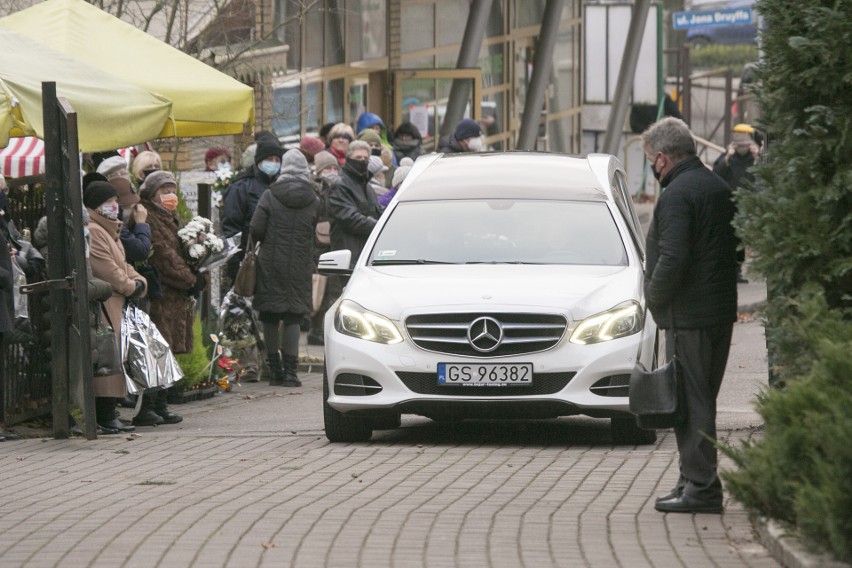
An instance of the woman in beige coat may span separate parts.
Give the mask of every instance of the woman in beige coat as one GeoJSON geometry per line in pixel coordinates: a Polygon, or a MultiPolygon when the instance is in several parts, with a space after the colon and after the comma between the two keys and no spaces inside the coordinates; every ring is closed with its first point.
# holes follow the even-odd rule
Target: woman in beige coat
{"type": "MultiPolygon", "coordinates": [[[[117,190],[109,182],[95,181],[85,187],[83,200],[90,216],[89,231],[89,242],[90,248],[89,261],[93,276],[110,284],[112,288],[112,296],[104,303],[109,321],[104,323],[111,326],[116,331],[116,341],[120,352],[120,324],[126,299],[140,297],[145,294],[147,284],[144,278],[126,262],[124,249],[119,239],[121,226],[118,216],[117,190]]],[[[132,431],[135,427],[123,425],[115,416],[115,400],[127,395],[124,375],[120,373],[104,377],[94,377],[94,391],[96,398],[96,417],[98,425],[105,429],[132,431]]]]}

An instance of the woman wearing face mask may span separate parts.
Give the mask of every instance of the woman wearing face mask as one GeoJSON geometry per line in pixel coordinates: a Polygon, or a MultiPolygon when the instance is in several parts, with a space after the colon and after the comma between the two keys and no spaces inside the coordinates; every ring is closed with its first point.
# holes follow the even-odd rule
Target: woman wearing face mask
{"type": "MultiPolygon", "coordinates": [[[[119,239],[121,222],[118,218],[119,210],[117,189],[108,182],[94,181],[85,187],[83,201],[89,215],[89,261],[93,277],[109,283],[113,291],[105,306],[109,321],[104,323],[116,329],[116,342],[120,337],[120,324],[126,299],[145,296],[147,284],[144,278],[126,262],[124,249],[119,239]]],[[[115,418],[115,400],[126,396],[125,378],[120,374],[94,378],[94,388],[96,400],[96,419],[99,426],[105,430],[128,431],[134,430],[133,426],[125,426],[115,418]]]]}
{"type": "Polygon", "coordinates": [[[225,237],[233,237],[241,232],[241,252],[231,257],[227,266],[227,274],[233,282],[247,246],[251,220],[260,197],[278,176],[281,166],[281,160],[283,149],[275,138],[264,137],[257,142],[254,166],[246,169],[233,178],[224,193],[221,215],[222,230],[225,237]]]}
{"type": "Polygon", "coordinates": [[[138,154],[133,160],[131,168],[134,179],[135,178],[137,186],[141,186],[147,176],[156,171],[162,170],[162,160],[158,153],[146,150],[138,154]]]}

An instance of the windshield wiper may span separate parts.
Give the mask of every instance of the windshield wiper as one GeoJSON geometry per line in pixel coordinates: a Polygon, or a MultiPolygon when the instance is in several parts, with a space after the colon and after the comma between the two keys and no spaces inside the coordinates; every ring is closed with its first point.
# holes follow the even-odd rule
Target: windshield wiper
{"type": "Polygon", "coordinates": [[[543,263],[520,261],[498,261],[468,261],[464,263],[467,264],[516,264],[520,265],[525,264],[541,264],[543,263]]]}
{"type": "Polygon", "coordinates": [[[455,264],[457,263],[433,260],[421,259],[376,259],[371,262],[371,266],[384,265],[409,265],[432,264],[455,264]]]}

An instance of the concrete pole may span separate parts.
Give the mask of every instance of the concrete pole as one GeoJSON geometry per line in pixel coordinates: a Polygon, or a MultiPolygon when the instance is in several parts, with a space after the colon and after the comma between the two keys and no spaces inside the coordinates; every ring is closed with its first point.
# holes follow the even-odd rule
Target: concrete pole
{"type": "MultiPolygon", "coordinates": [[[[474,0],[469,13],[456,66],[458,69],[476,67],[478,60],[492,3],[492,0],[474,0]]],[[[470,88],[469,79],[454,79],[452,85],[445,114],[440,132],[442,136],[450,134],[454,131],[455,125],[463,118],[464,110],[470,95],[470,88]]]]}
{"type": "Polygon", "coordinates": [[[610,154],[616,154],[619,146],[628,105],[628,101],[631,93],[646,21],[650,6],[650,0],[635,0],[633,13],[629,28],[615,91],[615,98],[613,102],[603,143],[602,152],[610,154]]]}
{"type": "Polygon", "coordinates": [[[517,141],[517,149],[530,151],[535,149],[537,134],[541,111],[543,107],[546,84],[551,74],[553,59],[553,53],[557,39],[563,4],[563,0],[547,0],[544,13],[534,60],[533,71],[523,111],[523,118],[517,141]]]}

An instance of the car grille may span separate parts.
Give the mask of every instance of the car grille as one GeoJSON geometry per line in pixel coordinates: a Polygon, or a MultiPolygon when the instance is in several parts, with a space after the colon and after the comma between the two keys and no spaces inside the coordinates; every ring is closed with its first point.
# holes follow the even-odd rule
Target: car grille
{"type": "Polygon", "coordinates": [[[444,386],[437,384],[437,373],[405,372],[397,371],[397,375],[408,389],[416,393],[428,395],[488,397],[493,396],[507,396],[511,397],[553,394],[563,389],[577,373],[571,372],[549,373],[534,373],[532,386],[483,387],[463,386],[444,386]]]}
{"type": "Polygon", "coordinates": [[[502,357],[540,352],[552,348],[559,342],[566,330],[567,322],[564,316],[552,314],[514,313],[477,313],[430,314],[414,315],[408,317],[405,322],[407,332],[418,347],[430,351],[455,355],[482,357],[502,357]],[[475,325],[472,337],[480,332],[483,317],[489,319],[493,330],[495,321],[503,331],[499,343],[484,344],[487,353],[474,347],[469,339],[469,330],[475,325]]]}

